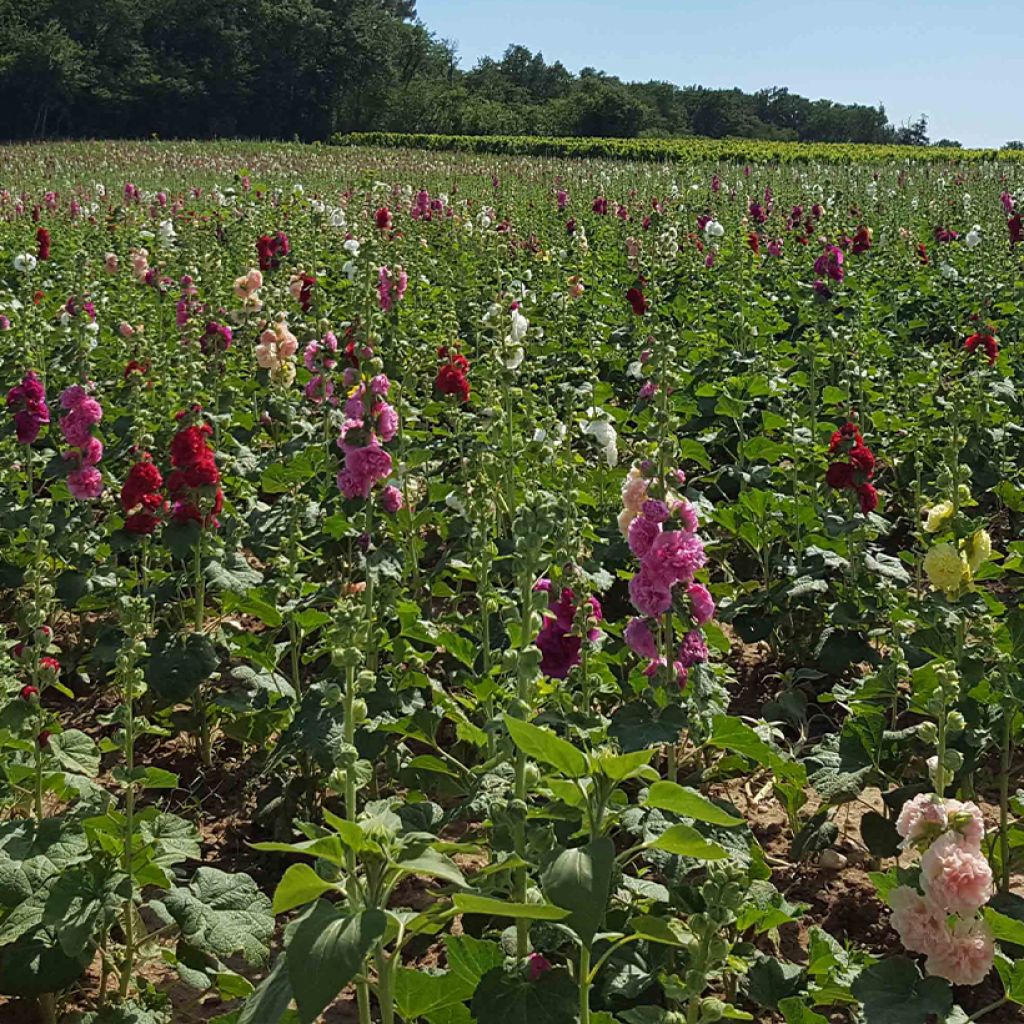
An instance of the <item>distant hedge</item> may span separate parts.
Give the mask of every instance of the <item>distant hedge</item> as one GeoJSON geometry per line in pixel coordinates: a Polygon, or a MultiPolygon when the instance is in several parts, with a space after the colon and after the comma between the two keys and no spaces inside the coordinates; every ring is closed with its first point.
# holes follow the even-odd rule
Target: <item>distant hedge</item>
{"type": "Polygon", "coordinates": [[[573,138],[551,138],[528,136],[479,136],[361,132],[336,135],[331,140],[333,145],[421,149],[425,150],[575,158],[594,157],[650,161],[693,160],[755,162],[828,162],[841,163],[901,160],[921,162],[956,162],[1024,159],[1024,151],[839,143],[776,142],[745,139],[716,139],[697,137],[661,139],[573,138]]]}

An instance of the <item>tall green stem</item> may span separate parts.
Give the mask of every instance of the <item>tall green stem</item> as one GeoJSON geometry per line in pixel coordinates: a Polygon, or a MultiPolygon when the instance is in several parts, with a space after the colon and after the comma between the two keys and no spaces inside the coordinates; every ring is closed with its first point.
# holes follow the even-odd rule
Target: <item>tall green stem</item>
{"type": "Polygon", "coordinates": [[[582,946],[580,950],[579,965],[579,1024],[590,1024],[590,1014],[589,997],[591,981],[591,949],[587,946],[582,946]]]}

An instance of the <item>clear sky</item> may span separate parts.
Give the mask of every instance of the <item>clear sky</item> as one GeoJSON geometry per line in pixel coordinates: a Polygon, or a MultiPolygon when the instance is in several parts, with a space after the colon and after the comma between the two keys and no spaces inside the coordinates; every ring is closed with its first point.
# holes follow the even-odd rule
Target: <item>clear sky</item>
{"type": "Polygon", "coordinates": [[[895,124],[927,114],[932,141],[948,136],[968,146],[998,146],[1011,139],[1024,139],[1024,0],[777,0],[763,3],[750,0],[418,0],[417,13],[433,32],[456,43],[463,68],[470,68],[481,55],[499,57],[509,43],[519,43],[574,72],[588,65],[628,81],[653,79],[753,91],[778,84],[807,97],[884,106],[895,124]]]}

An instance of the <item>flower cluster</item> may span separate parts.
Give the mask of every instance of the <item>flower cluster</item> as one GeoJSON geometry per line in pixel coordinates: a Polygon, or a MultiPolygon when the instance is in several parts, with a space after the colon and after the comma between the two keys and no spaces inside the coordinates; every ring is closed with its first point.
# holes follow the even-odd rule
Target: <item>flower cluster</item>
{"type": "Polygon", "coordinates": [[[152,462],[148,453],[143,453],[140,460],[131,467],[120,492],[120,501],[124,516],[124,529],[129,533],[137,535],[151,535],[160,523],[159,513],[167,507],[161,491],[163,484],[163,478],[157,466],[152,462]]]}
{"type": "Polygon", "coordinates": [[[385,312],[391,312],[396,302],[402,301],[408,285],[408,276],[406,272],[401,266],[397,266],[393,272],[388,266],[380,266],[378,280],[378,300],[380,309],[385,312]]]}
{"type": "Polygon", "coordinates": [[[261,236],[256,243],[259,267],[260,271],[267,271],[275,269],[279,266],[281,257],[287,255],[290,251],[290,244],[287,235],[282,231],[277,231],[272,235],[266,234],[261,236]]]}
{"type": "Polygon", "coordinates": [[[942,798],[931,794],[921,794],[904,804],[896,825],[904,848],[922,851],[920,878],[921,891],[905,884],[894,889],[887,896],[892,909],[891,922],[907,950],[926,955],[926,972],[959,985],[978,985],[990,972],[994,958],[994,938],[979,912],[992,894],[992,871],[980,847],[986,831],[980,810],[974,803],[942,798]]]}
{"type": "Polygon", "coordinates": [[[225,324],[221,324],[216,321],[208,321],[203,334],[199,338],[200,349],[205,355],[214,352],[225,352],[231,347],[233,339],[233,333],[231,328],[225,324]]]}
{"type": "Polygon", "coordinates": [[[468,401],[471,389],[468,377],[469,363],[468,359],[454,348],[444,346],[438,349],[438,357],[443,361],[438,369],[435,380],[435,389],[442,394],[455,396],[463,403],[468,401]]]}
{"type": "MultiPolygon", "coordinates": [[[[624,509],[619,521],[620,529],[624,528],[631,551],[639,559],[640,569],[629,582],[630,599],[640,616],[631,620],[625,631],[626,642],[636,654],[648,660],[647,673],[652,674],[667,661],[659,648],[661,617],[670,611],[678,596],[685,602],[685,613],[691,627],[684,635],[673,665],[680,686],[684,684],[690,667],[708,660],[708,651],[700,627],[709,622],[715,611],[714,601],[705,587],[694,580],[695,575],[707,562],[703,541],[697,534],[698,522],[696,511],[689,502],[668,492],[664,500],[648,497],[654,480],[632,469],[623,488],[624,509]],[[674,520],[679,528],[671,528],[674,520]]],[[[685,482],[685,477],[679,474],[679,483],[685,482]]]]}
{"type": "Polygon", "coordinates": [[[282,317],[262,331],[255,351],[256,359],[259,366],[270,371],[271,379],[276,383],[280,383],[287,387],[294,381],[295,372],[294,358],[298,348],[298,341],[282,317]]]}
{"type": "Polygon", "coordinates": [[[598,598],[591,596],[578,604],[574,591],[567,586],[557,590],[550,579],[542,578],[534,585],[534,591],[548,593],[549,605],[544,615],[544,622],[535,642],[542,653],[541,670],[551,678],[566,679],[573,667],[579,664],[582,645],[582,633],[585,629],[588,642],[593,643],[600,639],[602,633],[597,624],[602,621],[602,610],[598,598]],[[581,615],[585,620],[581,625],[577,620],[581,615]]]}
{"type": "MultiPolygon", "coordinates": [[[[375,486],[388,478],[392,470],[392,458],[382,445],[392,440],[398,432],[398,413],[386,400],[391,386],[388,376],[379,372],[368,378],[359,367],[347,367],[343,380],[348,391],[344,407],[345,418],[337,443],[344,454],[344,465],[337,475],[337,486],[345,498],[369,498],[375,486]]],[[[390,484],[381,490],[381,503],[387,511],[397,512],[402,505],[401,492],[390,484]]],[[[364,348],[363,354],[370,359],[373,352],[364,348]]]]}
{"type": "Polygon", "coordinates": [[[338,349],[338,341],[333,332],[327,331],[322,339],[310,341],[304,349],[303,358],[306,369],[313,375],[305,386],[304,392],[308,400],[318,405],[326,401],[333,405],[337,405],[337,400],[334,396],[334,384],[329,374],[337,365],[335,354],[338,349]]]}
{"type": "Polygon", "coordinates": [[[51,244],[51,240],[50,233],[47,228],[40,226],[37,230],[36,234],[37,248],[37,257],[39,261],[45,261],[50,258],[51,244]]]}
{"type": "Polygon", "coordinates": [[[213,431],[210,425],[201,421],[201,407],[194,406],[175,417],[183,424],[171,440],[170,451],[172,471],[167,477],[166,484],[171,503],[171,518],[178,523],[194,521],[204,526],[219,525],[215,517],[221,511],[223,504],[223,493],[219,486],[220,478],[213,450],[207,441],[213,431]]]}
{"type": "Polygon", "coordinates": [[[965,339],[964,349],[969,355],[980,351],[984,353],[990,366],[994,365],[997,361],[999,349],[999,340],[991,327],[986,327],[983,331],[974,333],[965,339]]]}
{"type": "Polygon", "coordinates": [[[875,466],[875,455],[864,443],[858,426],[852,422],[847,422],[834,432],[830,441],[829,454],[834,460],[829,466],[826,475],[826,483],[834,489],[848,489],[856,492],[861,512],[866,515],[875,510],[878,504],[878,494],[871,481],[875,466]]]}
{"type": "Polygon", "coordinates": [[[13,410],[15,428],[18,442],[22,444],[31,444],[38,438],[42,425],[50,423],[50,413],[46,401],[45,389],[42,382],[34,371],[28,371],[20,383],[11,388],[6,397],[7,408],[13,410]]]}
{"type": "Polygon", "coordinates": [[[67,486],[73,497],[79,500],[89,500],[99,496],[103,489],[102,475],[96,467],[103,455],[103,445],[92,433],[93,428],[102,420],[103,410],[99,403],[81,385],[74,385],[64,390],[60,397],[61,407],[66,411],[59,421],[60,430],[69,447],[63,454],[63,458],[74,465],[67,475],[67,486]]]}
{"type": "Polygon", "coordinates": [[[233,286],[234,295],[243,301],[243,312],[258,312],[262,307],[263,303],[259,296],[259,290],[263,285],[262,271],[252,268],[246,274],[236,279],[233,286]]]}
{"type": "Polygon", "coordinates": [[[312,305],[312,294],[316,281],[316,277],[304,272],[291,277],[289,285],[289,294],[298,302],[303,313],[307,313],[312,305]]]}
{"type": "MultiPolygon", "coordinates": [[[[975,575],[992,554],[992,541],[987,529],[978,528],[965,537],[940,542],[932,545],[926,554],[923,564],[924,570],[932,586],[942,591],[951,599],[956,597],[962,589],[971,585],[975,575]]],[[[924,529],[927,534],[938,534],[953,522],[956,510],[953,501],[944,500],[924,510],[925,517],[924,529]]],[[[969,501],[971,495],[965,485],[960,496],[962,501],[969,501]]]]}

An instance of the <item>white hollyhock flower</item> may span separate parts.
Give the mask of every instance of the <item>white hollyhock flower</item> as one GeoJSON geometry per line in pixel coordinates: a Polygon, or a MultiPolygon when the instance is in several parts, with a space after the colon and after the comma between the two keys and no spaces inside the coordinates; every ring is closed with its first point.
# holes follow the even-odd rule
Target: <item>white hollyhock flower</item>
{"type": "Polygon", "coordinates": [[[14,257],[13,262],[14,269],[23,273],[28,273],[34,270],[37,265],[37,259],[32,253],[23,253],[14,257]]]}
{"type": "Polygon", "coordinates": [[[969,249],[975,249],[982,241],[981,229],[980,225],[974,225],[970,231],[965,235],[965,243],[969,249]]]}
{"type": "Polygon", "coordinates": [[[725,230],[721,223],[714,219],[707,222],[704,229],[707,236],[717,238],[724,236],[725,230]]]}

